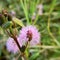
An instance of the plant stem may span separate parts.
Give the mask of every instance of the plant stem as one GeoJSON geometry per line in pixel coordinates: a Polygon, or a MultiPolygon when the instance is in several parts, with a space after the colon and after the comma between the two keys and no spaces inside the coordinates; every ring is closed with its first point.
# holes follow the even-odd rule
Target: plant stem
{"type": "Polygon", "coordinates": [[[27,24],[29,24],[28,12],[27,9],[26,0],[24,0],[24,1],[24,5],[22,0],[21,0],[20,1],[25,14],[27,20],[27,24]]]}
{"type": "Polygon", "coordinates": [[[60,44],[53,35],[50,30],[50,16],[55,6],[56,0],[53,0],[51,6],[52,6],[49,12],[48,20],[48,24],[47,28],[50,36],[52,37],[54,42],[59,46],[60,46],[60,44]]]}

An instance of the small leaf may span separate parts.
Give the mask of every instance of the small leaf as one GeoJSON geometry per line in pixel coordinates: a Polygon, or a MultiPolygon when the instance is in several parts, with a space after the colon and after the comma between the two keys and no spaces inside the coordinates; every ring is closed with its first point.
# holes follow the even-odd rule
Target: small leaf
{"type": "Polygon", "coordinates": [[[15,17],[13,17],[13,21],[17,24],[23,27],[24,27],[24,25],[22,21],[15,17]]]}
{"type": "Polygon", "coordinates": [[[2,27],[5,29],[7,29],[12,26],[12,22],[11,21],[7,21],[9,22],[4,23],[2,27]]]}
{"type": "Polygon", "coordinates": [[[36,53],[35,53],[31,56],[29,60],[34,60],[39,56],[39,52],[38,52],[36,53]]]}

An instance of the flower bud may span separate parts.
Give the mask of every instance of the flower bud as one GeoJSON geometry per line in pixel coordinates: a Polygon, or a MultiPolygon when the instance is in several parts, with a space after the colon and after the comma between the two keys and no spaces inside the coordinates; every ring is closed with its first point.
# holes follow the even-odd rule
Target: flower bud
{"type": "Polygon", "coordinates": [[[32,39],[32,33],[29,29],[27,32],[27,37],[29,40],[27,41],[31,41],[32,39]]]}
{"type": "Polygon", "coordinates": [[[8,21],[11,21],[12,19],[11,13],[10,15],[7,11],[8,10],[2,10],[2,14],[6,17],[7,17],[8,21]]]}

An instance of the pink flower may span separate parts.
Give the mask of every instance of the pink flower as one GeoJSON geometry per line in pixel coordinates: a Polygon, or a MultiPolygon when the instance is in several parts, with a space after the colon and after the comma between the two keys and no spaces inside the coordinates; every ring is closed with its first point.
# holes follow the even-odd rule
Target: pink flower
{"type": "Polygon", "coordinates": [[[31,25],[29,26],[23,27],[20,32],[19,36],[19,40],[23,42],[23,46],[27,41],[30,41],[30,46],[32,46],[40,43],[40,35],[36,27],[31,25]]]}
{"type": "MultiPolygon", "coordinates": [[[[29,26],[23,27],[20,31],[20,33],[17,39],[18,42],[21,48],[24,46],[25,46],[25,44],[29,41],[30,42],[29,45],[32,46],[36,45],[40,43],[40,35],[36,27],[31,25],[29,26]]],[[[13,53],[17,53],[19,50],[18,46],[14,40],[14,39],[9,37],[7,41],[6,46],[8,51],[13,53]]]]}
{"type": "Polygon", "coordinates": [[[38,10],[38,14],[41,15],[43,14],[43,6],[44,5],[40,4],[37,6],[38,10]]]}
{"type": "MultiPolygon", "coordinates": [[[[9,37],[6,43],[6,46],[8,51],[13,53],[17,53],[19,50],[19,49],[16,43],[13,38],[11,38],[9,37]]],[[[22,46],[22,42],[18,39],[17,39],[19,43],[20,46],[22,46]]]]}

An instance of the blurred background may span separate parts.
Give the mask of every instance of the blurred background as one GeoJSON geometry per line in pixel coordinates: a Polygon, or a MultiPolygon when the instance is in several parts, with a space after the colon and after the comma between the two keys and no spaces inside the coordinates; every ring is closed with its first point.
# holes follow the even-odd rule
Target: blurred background
{"type": "MultiPolygon", "coordinates": [[[[59,48],[60,44],[60,0],[27,0],[23,0],[23,4],[25,1],[27,1],[26,6],[27,8],[26,13],[28,13],[28,17],[31,23],[31,19],[33,22],[37,17],[37,21],[35,23],[37,24],[34,24],[38,27],[36,28],[39,28],[39,32],[41,33],[41,45],[44,45],[40,47],[42,48],[37,49],[37,48],[30,54],[32,54],[30,58],[28,59],[31,60],[60,60],[60,46],[59,48]],[[40,8],[41,14],[40,13],[38,17],[37,13],[39,13],[39,6],[41,6],[41,10],[40,8]],[[54,4],[54,8],[53,6],[54,4]],[[50,18],[50,22],[49,20],[50,18]]],[[[27,14],[25,14],[22,6],[20,0],[0,0],[0,12],[1,14],[2,10],[7,10],[9,13],[10,14],[13,16],[14,16],[22,20],[25,25],[26,23],[26,16],[25,15],[27,14]]],[[[8,52],[5,45],[6,45],[6,43],[8,36],[7,34],[3,29],[1,25],[2,25],[1,18],[0,19],[0,60],[17,60],[15,59],[20,60],[22,59],[18,58],[19,55],[18,54],[14,55],[14,54],[8,52]]]]}

